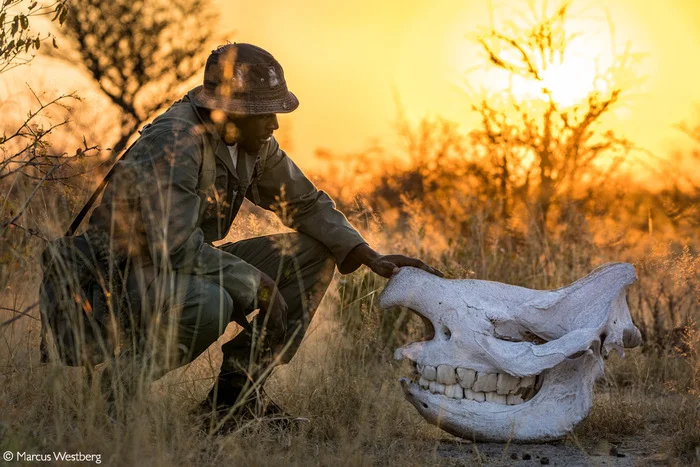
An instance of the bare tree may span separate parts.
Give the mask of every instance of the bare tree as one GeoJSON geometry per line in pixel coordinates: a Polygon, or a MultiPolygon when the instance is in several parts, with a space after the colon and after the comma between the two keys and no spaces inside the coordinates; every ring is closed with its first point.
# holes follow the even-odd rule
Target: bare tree
{"type": "MultiPolygon", "coordinates": [[[[595,170],[595,164],[605,154],[613,160],[609,167],[613,168],[623,160],[632,148],[631,142],[610,131],[600,131],[599,126],[601,118],[618,104],[625,85],[614,78],[632,64],[636,57],[628,52],[616,56],[616,62],[610,69],[599,72],[596,81],[605,81],[605,90],[591,90],[578,104],[565,106],[558,102],[545,81],[545,74],[549,67],[559,65],[567,60],[572,41],[579,38],[566,27],[572,2],[564,1],[554,10],[538,12],[532,7],[532,18],[524,25],[510,24],[503,28],[493,26],[478,36],[477,40],[492,66],[504,71],[512,78],[516,77],[539,84],[540,95],[523,99],[511,91],[503,105],[495,105],[492,96],[482,98],[473,108],[481,118],[481,126],[472,132],[472,140],[495,169],[494,175],[499,181],[502,216],[507,220],[511,213],[513,195],[523,197],[530,208],[537,227],[542,234],[546,233],[547,219],[554,201],[560,197],[571,197],[583,176],[591,177],[595,170]]],[[[609,171],[598,176],[609,176],[609,171]]]]}
{"type": "Polygon", "coordinates": [[[73,65],[77,64],[85,70],[103,93],[121,112],[119,139],[112,146],[112,159],[124,149],[129,139],[142,124],[151,118],[156,111],[179,97],[192,78],[201,71],[209,51],[207,47],[215,38],[216,17],[209,0],[71,0],[66,25],[58,33],[70,41],[72,53],[62,54],[58,56],[73,65]]]}
{"type": "MultiPolygon", "coordinates": [[[[75,167],[82,169],[85,156],[94,155],[98,149],[83,139],[83,145],[71,154],[56,150],[51,143],[51,136],[59,129],[68,123],[67,113],[70,104],[79,98],[74,94],[47,96],[30,89],[32,101],[28,104],[29,110],[13,118],[10,112],[4,111],[0,139],[0,278],[6,279],[6,269],[19,260],[26,260],[29,239],[36,237],[44,239],[43,225],[27,215],[37,195],[45,194],[55,182],[63,183],[76,175],[75,167]]],[[[19,66],[29,63],[44,41],[53,40],[53,35],[36,33],[31,28],[33,20],[38,17],[46,17],[61,24],[67,16],[66,1],[61,0],[49,5],[39,6],[37,2],[29,0],[4,0],[0,5],[0,74],[19,66]]],[[[13,98],[21,92],[15,92],[13,98]]]]}
{"type": "MultiPolygon", "coordinates": [[[[19,175],[35,184],[34,194],[39,190],[44,182],[64,179],[73,175],[65,170],[72,162],[97,149],[84,141],[84,145],[73,154],[55,153],[49,140],[50,135],[69,122],[66,118],[52,118],[51,110],[68,110],[70,102],[79,99],[75,94],[71,94],[48,97],[38,94],[30,88],[34,106],[15,125],[6,112],[0,139],[0,184],[5,185],[10,181],[10,186],[16,187],[19,175]]],[[[26,64],[33,59],[32,53],[40,49],[42,42],[55,39],[51,33],[43,34],[33,32],[30,26],[30,19],[47,15],[60,24],[65,20],[67,11],[66,0],[61,0],[49,5],[39,6],[36,1],[14,0],[5,0],[0,6],[0,73],[26,64]]],[[[2,197],[0,235],[21,217],[24,209],[5,211],[11,192],[2,197]]],[[[31,201],[33,194],[24,201],[25,206],[31,201]]]]}
{"type": "Polygon", "coordinates": [[[697,105],[695,119],[681,123],[675,126],[688,137],[694,145],[685,152],[678,151],[671,157],[665,160],[661,172],[662,176],[667,182],[662,190],[656,194],[658,208],[670,221],[675,227],[690,232],[696,232],[700,224],[700,178],[695,168],[700,162],[700,105],[697,105]]]}

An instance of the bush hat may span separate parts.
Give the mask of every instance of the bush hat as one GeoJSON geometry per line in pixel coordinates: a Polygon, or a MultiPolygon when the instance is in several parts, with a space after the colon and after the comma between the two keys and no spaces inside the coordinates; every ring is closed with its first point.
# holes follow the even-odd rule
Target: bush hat
{"type": "Polygon", "coordinates": [[[195,91],[193,98],[195,104],[208,109],[218,109],[230,114],[245,116],[293,112],[298,106],[300,101],[288,90],[281,65],[272,55],[260,47],[243,43],[222,45],[212,52],[208,58],[205,67],[203,86],[195,91]]]}

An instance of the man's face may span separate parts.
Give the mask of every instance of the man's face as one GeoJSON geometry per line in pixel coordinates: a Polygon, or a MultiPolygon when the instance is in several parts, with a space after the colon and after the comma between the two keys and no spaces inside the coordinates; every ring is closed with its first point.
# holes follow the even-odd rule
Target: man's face
{"type": "Polygon", "coordinates": [[[242,117],[233,115],[228,115],[221,111],[214,110],[211,115],[212,119],[220,133],[225,143],[229,146],[238,143],[248,154],[255,154],[259,151],[263,144],[269,140],[274,132],[279,126],[276,114],[268,114],[242,117]]]}

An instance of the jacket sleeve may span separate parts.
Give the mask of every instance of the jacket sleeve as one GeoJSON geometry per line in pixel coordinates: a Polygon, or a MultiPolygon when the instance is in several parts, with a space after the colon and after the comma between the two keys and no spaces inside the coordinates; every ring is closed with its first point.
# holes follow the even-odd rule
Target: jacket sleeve
{"type": "Polygon", "coordinates": [[[260,279],[260,270],[239,258],[205,243],[202,229],[197,226],[200,198],[198,193],[199,173],[202,157],[202,137],[187,131],[175,131],[152,128],[145,133],[134,147],[137,152],[139,207],[144,224],[150,256],[156,268],[168,268],[188,274],[200,275],[222,286],[230,295],[235,303],[248,310],[254,303],[260,279]]]}
{"type": "Polygon", "coordinates": [[[273,137],[270,142],[261,150],[266,151],[261,158],[261,172],[253,182],[246,196],[250,200],[261,207],[275,212],[286,226],[308,235],[324,244],[334,255],[339,271],[345,275],[360,267],[348,260],[348,254],[352,249],[366,241],[341,212],[337,210],[334,201],[324,192],[317,189],[313,184],[279,146],[273,137]]]}

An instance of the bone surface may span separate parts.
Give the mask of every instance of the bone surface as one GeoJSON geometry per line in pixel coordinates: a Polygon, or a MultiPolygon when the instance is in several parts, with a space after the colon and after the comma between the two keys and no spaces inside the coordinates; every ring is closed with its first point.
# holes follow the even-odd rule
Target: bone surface
{"type": "Polygon", "coordinates": [[[640,333],[632,322],[626,300],[626,290],[636,279],[634,268],[626,263],[608,263],[570,285],[556,290],[535,290],[488,281],[443,279],[415,268],[405,267],[392,277],[378,301],[383,309],[399,306],[407,307],[430,321],[436,332],[431,340],[409,344],[396,350],[395,357],[418,363],[413,379],[401,378],[405,396],[426,420],[455,435],[470,439],[494,441],[541,441],[561,438],[586,416],[593,405],[593,382],[603,374],[604,356],[614,350],[624,357],[624,349],[641,343],[640,333]]]}

